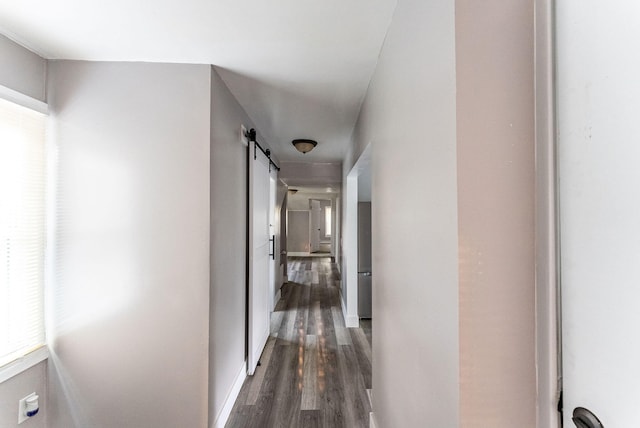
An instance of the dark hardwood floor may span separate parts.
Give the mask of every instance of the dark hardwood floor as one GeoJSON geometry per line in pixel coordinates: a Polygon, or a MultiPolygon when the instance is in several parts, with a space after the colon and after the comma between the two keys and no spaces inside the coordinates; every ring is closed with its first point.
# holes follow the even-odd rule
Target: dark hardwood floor
{"type": "Polygon", "coordinates": [[[370,407],[369,392],[371,385],[371,321],[361,322],[361,328],[347,329],[343,319],[338,289],[336,283],[339,274],[329,258],[295,258],[289,257],[289,282],[283,286],[281,299],[278,303],[271,319],[271,334],[261,358],[261,363],[253,376],[247,378],[237,399],[226,427],[240,428],[295,427],[368,428],[370,407]]]}

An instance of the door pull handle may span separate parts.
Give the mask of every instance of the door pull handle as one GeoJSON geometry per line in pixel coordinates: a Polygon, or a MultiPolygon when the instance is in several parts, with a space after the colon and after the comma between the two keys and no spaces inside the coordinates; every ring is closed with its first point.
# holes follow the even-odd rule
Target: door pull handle
{"type": "Polygon", "coordinates": [[[574,409],[572,419],[577,428],[604,428],[603,424],[600,421],[592,412],[585,408],[579,407],[574,409]]]}
{"type": "Polygon", "coordinates": [[[271,235],[273,236],[268,240],[271,242],[271,251],[269,255],[272,259],[273,260],[275,260],[275,235],[271,235]]]}

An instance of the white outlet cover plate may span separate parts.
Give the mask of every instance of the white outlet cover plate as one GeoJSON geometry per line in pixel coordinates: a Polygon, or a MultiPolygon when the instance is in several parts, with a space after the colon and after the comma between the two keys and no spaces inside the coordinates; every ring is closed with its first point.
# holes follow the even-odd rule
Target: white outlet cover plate
{"type": "Polygon", "coordinates": [[[20,424],[30,418],[25,415],[26,405],[26,400],[31,397],[36,395],[36,393],[34,392],[24,397],[23,399],[19,400],[18,420],[18,424],[20,424]]]}

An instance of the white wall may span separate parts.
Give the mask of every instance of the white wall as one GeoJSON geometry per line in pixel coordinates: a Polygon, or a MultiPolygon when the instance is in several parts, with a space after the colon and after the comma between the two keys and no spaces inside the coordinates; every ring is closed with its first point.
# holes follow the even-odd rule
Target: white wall
{"type": "Polygon", "coordinates": [[[373,278],[373,405],[378,427],[457,427],[459,410],[458,387],[458,239],[457,230],[454,3],[419,0],[400,0],[354,133],[354,146],[345,159],[345,175],[370,141],[372,146],[373,263],[375,270],[373,278]]]}
{"type": "MultiPolygon", "coordinates": [[[[0,34],[0,85],[42,101],[45,99],[46,61],[42,58],[5,37],[0,34]]],[[[20,425],[21,428],[41,428],[46,426],[47,418],[46,363],[42,363],[0,384],[0,426],[4,428],[18,427],[17,418],[17,404],[20,399],[33,392],[39,393],[40,401],[40,411],[38,415],[27,422],[20,425]]]]}
{"type": "Polygon", "coordinates": [[[297,210],[288,210],[287,213],[288,219],[287,242],[287,247],[289,252],[309,252],[310,250],[309,232],[310,222],[310,216],[308,210],[301,211],[297,210]]]}
{"type": "Polygon", "coordinates": [[[210,68],[206,66],[58,61],[49,64],[48,95],[53,117],[53,137],[57,148],[58,170],[54,265],[49,326],[52,356],[48,365],[50,381],[50,426],[55,428],[114,427],[203,427],[207,426],[209,309],[209,225],[210,68]]]}
{"type": "Polygon", "coordinates": [[[46,85],[45,81],[47,64],[46,60],[16,43],[4,36],[0,34],[0,85],[2,85],[41,101],[46,101],[45,89],[46,85]]]}
{"type": "Polygon", "coordinates": [[[300,186],[313,185],[332,186],[339,185],[342,179],[341,172],[342,167],[340,163],[320,163],[298,162],[280,162],[281,169],[279,176],[285,183],[291,186],[300,186]]]}
{"type": "Polygon", "coordinates": [[[47,428],[47,408],[46,379],[46,362],[42,362],[0,384],[0,427],[5,428],[47,428]],[[35,391],[39,396],[39,401],[40,409],[37,415],[19,425],[18,422],[18,401],[35,391]]]}
{"type": "Polygon", "coordinates": [[[314,199],[322,201],[327,200],[332,202],[337,198],[336,194],[332,193],[309,193],[297,192],[297,193],[289,195],[287,208],[290,210],[310,210],[310,205],[309,200],[314,199]]]}
{"type": "Polygon", "coordinates": [[[210,385],[209,426],[213,427],[220,418],[228,396],[239,373],[244,370],[245,350],[246,275],[247,191],[247,147],[240,141],[240,126],[244,125],[248,130],[254,126],[216,71],[212,68],[211,75],[211,173],[210,177],[211,195],[211,273],[209,361],[210,385]]]}

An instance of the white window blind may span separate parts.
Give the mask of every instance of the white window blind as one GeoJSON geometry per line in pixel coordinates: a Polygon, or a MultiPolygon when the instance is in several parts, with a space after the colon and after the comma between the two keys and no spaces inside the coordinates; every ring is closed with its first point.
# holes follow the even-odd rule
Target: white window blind
{"type": "Polygon", "coordinates": [[[46,115],[0,98],[0,367],[44,345],[45,341],[44,316],[44,296],[45,204],[45,139],[46,115]]]}

